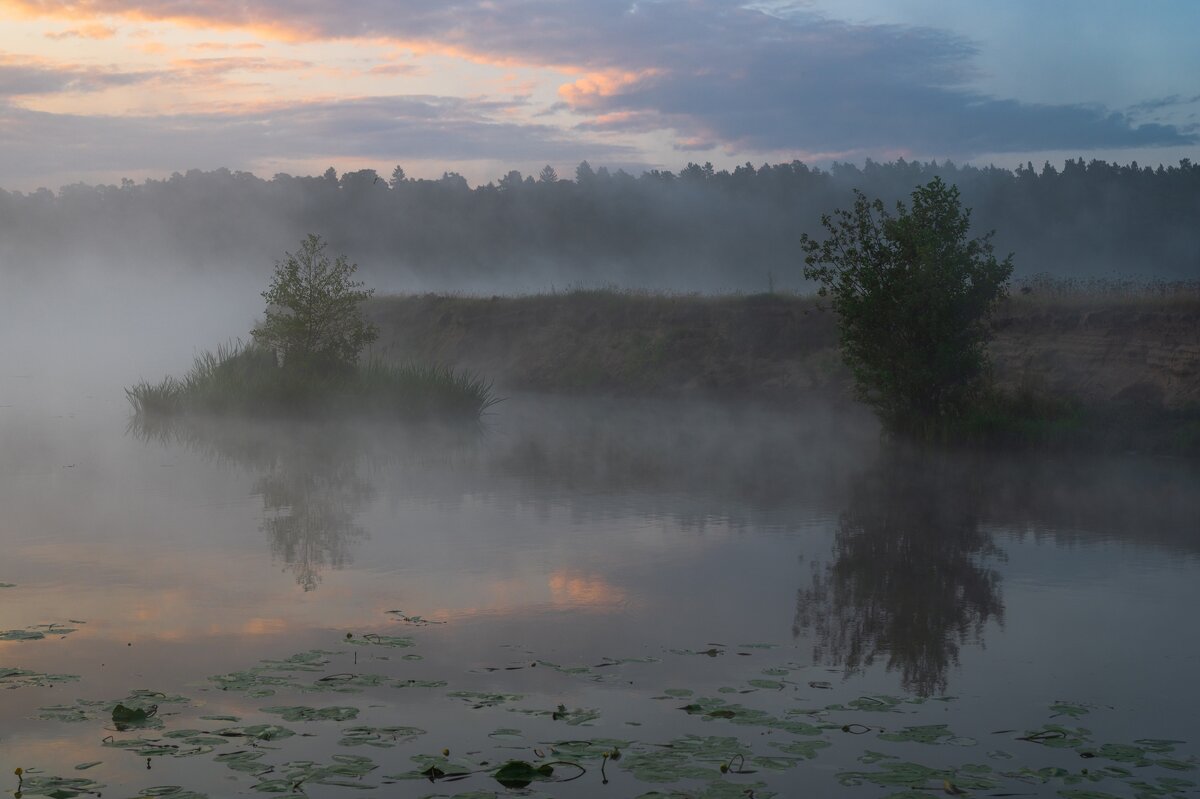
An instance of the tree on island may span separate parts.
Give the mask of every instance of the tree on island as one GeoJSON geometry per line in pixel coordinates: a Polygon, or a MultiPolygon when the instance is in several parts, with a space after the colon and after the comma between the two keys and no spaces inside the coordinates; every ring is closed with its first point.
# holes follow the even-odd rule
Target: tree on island
{"type": "Polygon", "coordinates": [[[858,397],[874,408],[889,431],[928,437],[958,418],[979,398],[989,369],[985,346],[989,337],[988,318],[995,305],[1007,295],[1007,283],[1013,268],[1011,255],[997,262],[989,234],[969,240],[970,210],[961,208],[958,189],[937,178],[911,192],[911,210],[898,201],[894,217],[887,212],[881,200],[869,200],[857,189],[853,208],[820,218],[830,237],[820,243],[806,234],[801,236],[806,278],[820,282],[819,295],[830,296],[838,317],[843,359],[852,370],[858,397]]]}
{"type": "Polygon", "coordinates": [[[296,254],[286,253],[285,261],[277,262],[270,286],[262,295],[266,302],[265,320],[251,331],[255,341],[279,354],[285,368],[311,369],[318,371],[348,371],[354,367],[363,348],[378,337],[378,328],[363,319],[361,304],[373,295],[374,289],[363,289],[363,283],[352,280],[357,268],[342,255],[332,262],[324,253],[326,245],[318,235],[309,234],[296,254]]]}

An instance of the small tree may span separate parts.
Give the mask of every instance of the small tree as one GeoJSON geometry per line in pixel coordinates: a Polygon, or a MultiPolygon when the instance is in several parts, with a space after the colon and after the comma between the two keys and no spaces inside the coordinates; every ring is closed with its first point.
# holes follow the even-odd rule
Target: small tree
{"type": "Polygon", "coordinates": [[[985,348],[989,335],[987,320],[995,304],[1005,296],[1012,269],[1012,255],[999,262],[993,255],[992,234],[969,240],[970,210],[961,209],[958,190],[937,179],[912,191],[912,210],[897,202],[895,217],[887,213],[881,200],[870,201],[858,190],[852,211],[839,210],[821,220],[829,235],[824,242],[802,235],[806,278],[820,282],[820,296],[831,296],[833,309],[838,313],[843,358],[852,370],[859,397],[874,408],[890,431],[928,435],[963,412],[982,387],[989,368],[985,348]]]}
{"type": "Polygon", "coordinates": [[[255,340],[281,354],[284,367],[332,371],[349,369],[355,364],[364,346],[377,338],[377,328],[363,319],[360,304],[374,294],[372,289],[362,289],[363,283],[352,280],[357,267],[341,255],[332,264],[324,252],[326,245],[318,235],[309,234],[296,254],[287,253],[284,261],[277,263],[270,287],[261,294],[267,303],[264,321],[251,332],[255,340]]]}

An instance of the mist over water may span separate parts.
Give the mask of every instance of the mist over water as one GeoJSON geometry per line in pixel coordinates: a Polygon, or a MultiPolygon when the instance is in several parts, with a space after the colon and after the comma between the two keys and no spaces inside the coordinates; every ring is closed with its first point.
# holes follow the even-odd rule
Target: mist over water
{"type": "MultiPolygon", "coordinates": [[[[380,768],[362,779],[383,790],[445,748],[496,764],[569,740],[619,740],[629,759],[578,781],[554,786],[553,796],[632,796],[696,777],[653,782],[631,765],[694,740],[733,740],[756,770],[727,777],[761,792],[867,795],[837,775],[867,766],[873,752],[952,769],[986,760],[999,787],[1052,796],[1071,782],[1017,780],[1018,768],[1078,768],[1079,747],[1174,739],[1144,752],[1143,774],[1194,768],[1197,751],[1185,703],[1200,647],[1191,631],[1200,557],[1200,474],[1193,463],[1159,459],[913,451],[887,444],[865,408],[817,397],[772,404],[684,396],[662,399],[507,394],[477,425],[450,429],[334,419],[319,422],[207,420],[132,424],[124,387],[184,371],[195,353],[249,334],[274,263],[313,226],[243,204],[227,238],[205,227],[160,230],[135,213],[89,247],[71,226],[53,247],[53,226],[5,243],[0,316],[0,584],[0,677],[0,761],[82,773],[127,794],[175,783],[215,796],[243,792],[298,762],[368,752],[380,768]],[[393,731],[365,750],[336,722],[287,723],[301,734],[263,746],[237,737],[144,755],[112,744],[197,729],[212,738],[220,724],[280,722],[270,706],[353,706],[364,728],[418,727],[410,740],[393,731]],[[114,727],[109,704],[141,688],[160,696],[163,727],[140,731],[114,727]],[[1021,737],[1046,725],[1087,726],[1090,738],[1057,750],[1021,737]],[[262,753],[263,771],[228,769],[227,742],[262,753]],[[921,726],[937,746],[883,736],[921,726]]],[[[782,265],[779,289],[798,286],[799,265],[778,244],[800,228],[739,205],[728,238],[679,238],[729,202],[696,187],[666,197],[679,227],[646,233],[645,251],[541,249],[527,224],[486,262],[487,236],[469,240],[457,260],[440,253],[390,258],[386,239],[334,234],[330,247],[362,261],[361,277],[382,292],[449,288],[489,294],[611,282],[683,291],[767,288],[766,275],[782,265]],[[763,239],[776,261],[760,260],[743,237],[770,230],[782,238],[763,239]]],[[[697,755],[710,788],[733,756],[697,755]]],[[[342,796],[349,790],[311,779],[308,796],[342,796]]],[[[1101,789],[1127,795],[1130,784],[1112,772],[1101,789]]],[[[1179,259],[1155,275],[1181,275],[1179,259]]],[[[653,182],[638,197],[668,191],[653,182]]]]}
{"type": "MultiPolygon", "coordinates": [[[[1190,720],[1164,685],[1185,690],[1198,649],[1188,630],[1200,553],[1193,535],[1200,512],[1194,467],[1162,461],[913,453],[882,444],[872,420],[860,412],[816,404],[801,409],[711,401],[597,400],[513,395],[477,428],[448,430],[334,421],[319,424],[204,422],[129,426],[127,410],[109,400],[64,402],[65,414],[20,397],[0,414],[4,563],[0,630],[77,620],[75,633],[39,641],[0,641],[2,663],[40,672],[83,674],[81,682],[6,691],[5,759],[46,763],[52,749],[71,763],[104,760],[96,778],[132,788],[173,783],[223,795],[229,772],[208,756],[139,758],[96,745],[102,734],[128,738],[101,717],[77,725],[45,720],[46,707],[124,696],[132,687],[183,694],[187,704],[165,705],[167,730],[220,726],[202,717],[228,714],[249,723],[280,721],[261,709],[274,705],[352,706],[366,726],[405,723],[427,731],[414,740],[367,752],[387,775],[414,768],[410,756],[448,748],[510,758],[546,741],[612,737],[646,753],[682,734],[735,735],[754,747],[793,739],[682,712],[684,704],[715,698],[775,715],[836,704],[817,773],[798,766],[763,775],[773,789],[839,791],[831,769],[856,768],[862,742],[837,731],[840,724],[949,724],[955,734],[1038,761],[997,729],[1036,729],[1060,700],[1083,707],[1097,743],[1154,737],[1189,740],[1190,720]],[[318,695],[283,686],[271,697],[219,690],[210,678],[311,649],[327,652],[318,672],[284,672],[297,687],[336,673],[387,675],[366,693],[318,695]],[[952,700],[903,705],[907,717],[881,718],[847,706],[866,697],[952,700]],[[558,704],[599,714],[579,728],[549,717],[558,704]],[[521,695],[491,708],[464,704],[454,693],[521,695]],[[410,637],[412,648],[381,648],[368,634],[410,637]],[[495,729],[513,729],[515,750],[496,749],[495,729]],[[663,702],[664,689],[692,692],[663,702]]],[[[355,752],[332,744],[343,725],[316,722],[297,726],[315,737],[277,742],[264,763],[355,752]]],[[[607,774],[628,795],[651,788],[612,763],[607,774]]],[[[569,796],[607,796],[598,779],[569,783],[569,796]]],[[[954,746],[927,753],[952,763],[954,746]]],[[[49,384],[34,376],[29,398],[49,384]]],[[[890,746],[870,733],[867,749],[890,746]]]]}

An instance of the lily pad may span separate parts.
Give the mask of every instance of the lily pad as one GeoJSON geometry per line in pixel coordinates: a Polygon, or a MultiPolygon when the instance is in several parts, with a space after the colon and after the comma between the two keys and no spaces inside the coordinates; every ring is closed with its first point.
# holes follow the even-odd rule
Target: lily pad
{"type": "Polygon", "coordinates": [[[456,691],[445,694],[449,697],[459,699],[470,704],[476,709],[496,706],[514,701],[518,701],[524,698],[521,694],[487,693],[466,691],[456,691]]]}
{"type": "Polygon", "coordinates": [[[46,673],[18,668],[6,667],[0,667],[0,688],[11,689],[34,687],[50,687],[57,683],[78,681],[80,677],[76,675],[46,673]]]}
{"type": "Polygon", "coordinates": [[[905,727],[897,732],[883,732],[878,737],[882,740],[897,742],[913,742],[923,744],[946,744],[964,746],[973,746],[978,742],[974,739],[958,736],[954,733],[944,724],[926,725],[905,727]]]}
{"type": "Polygon", "coordinates": [[[504,787],[512,789],[519,789],[524,788],[534,781],[548,779],[553,775],[554,768],[548,764],[534,765],[525,761],[509,761],[494,772],[491,776],[504,787]]]}
{"type": "Polygon", "coordinates": [[[245,726],[227,727],[215,731],[213,735],[229,738],[239,737],[262,741],[278,740],[291,737],[296,734],[291,730],[278,725],[268,724],[258,724],[245,726]]]}
{"type": "Polygon", "coordinates": [[[317,708],[305,706],[273,706],[259,709],[263,712],[275,715],[280,715],[285,721],[294,722],[302,722],[328,720],[337,721],[355,720],[359,713],[358,708],[336,706],[321,708],[317,708]]]}
{"type": "Polygon", "coordinates": [[[55,776],[31,775],[27,774],[22,781],[21,794],[26,797],[39,796],[54,799],[69,799],[83,795],[98,795],[105,786],[93,780],[82,778],[70,778],[55,776]]]}
{"type": "Polygon", "coordinates": [[[415,740],[426,733],[424,729],[408,726],[393,726],[383,727],[357,726],[344,729],[342,733],[342,738],[338,741],[339,745],[348,747],[365,745],[380,748],[390,748],[399,744],[415,740]]]}
{"type": "Polygon", "coordinates": [[[413,647],[417,644],[412,637],[392,636],[371,633],[349,640],[348,643],[361,646],[368,645],[381,646],[395,648],[409,648],[413,647]]]}

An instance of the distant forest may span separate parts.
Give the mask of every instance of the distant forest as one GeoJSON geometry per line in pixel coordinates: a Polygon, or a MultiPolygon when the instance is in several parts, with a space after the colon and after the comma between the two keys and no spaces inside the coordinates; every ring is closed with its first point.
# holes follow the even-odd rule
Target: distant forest
{"type": "Polygon", "coordinates": [[[654,170],[635,176],[582,164],[562,178],[549,166],[534,178],[511,172],[496,182],[473,188],[452,172],[437,180],[409,179],[398,166],[389,178],[368,170],[303,178],[280,174],[268,180],[241,171],[193,171],[139,184],[126,180],[119,186],[68,185],[58,192],[0,193],[0,271],[52,273],[56,264],[94,264],[263,274],[310,231],[326,238],[333,252],[348,254],[368,280],[386,291],[456,289],[490,292],[612,285],[703,291],[802,288],[800,234],[820,232],[820,215],[850,204],[852,188],[891,203],[937,175],[959,186],[965,206],[972,208],[975,235],[994,229],[998,255],[1014,252],[1018,275],[1099,276],[1176,280],[1200,278],[1200,167],[1185,159],[1178,166],[1156,168],[1068,159],[1062,169],[1028,164],[1015,170],[904,161],[816,169],[797,162],[722,170],[692,163],[678,173],[654,170]]]}

